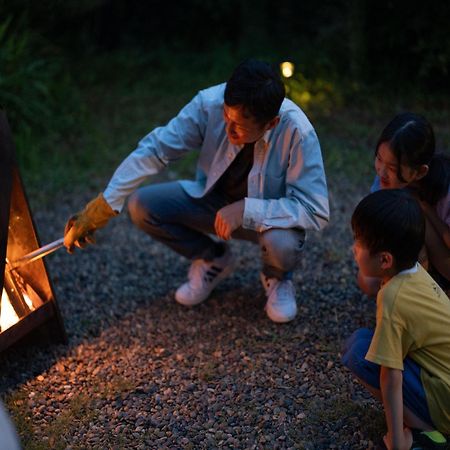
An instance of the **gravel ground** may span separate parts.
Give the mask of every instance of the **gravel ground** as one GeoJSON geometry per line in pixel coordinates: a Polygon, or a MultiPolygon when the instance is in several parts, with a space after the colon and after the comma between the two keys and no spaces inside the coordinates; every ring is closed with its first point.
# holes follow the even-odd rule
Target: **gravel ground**
{"type": "MultiPolygon", "coordinates": [[[[258,279],[259,266],[258,249],[250,243],[233,242],[232,247],[239,259],[238,269],[217,288],[205,303],[189,310],[173,301],[174,289],[185,280],[188,262],[160,245],[132,226],[126,214],[122,214],[98,234],[98,244],[72,256],[61,250],[45,258],[69,338],[69,345],[17,347],[1,356],[0,391],[11,409],[26,448],[113,449],[371,449],[384,431],[383,416],[379,405],[364,392],[341,365],[339,351],[344,340],[357,327],[374,325],[374,304],[359,293],[355,283],[355,266],[352,259],[349,219],[354,206],[364,191],[345,180],[330,179],[332,222],[323,232],[310,234],[301,270],[294,275],[300,314],[292,323],[281,325],[270,323],[264,312],[265,296],[258,279]]],[[[66,217],[92,197],[93,192],[67,198],[62,208],[33,211],[41,242],[49,242],[61,236],[66,217]]]]}

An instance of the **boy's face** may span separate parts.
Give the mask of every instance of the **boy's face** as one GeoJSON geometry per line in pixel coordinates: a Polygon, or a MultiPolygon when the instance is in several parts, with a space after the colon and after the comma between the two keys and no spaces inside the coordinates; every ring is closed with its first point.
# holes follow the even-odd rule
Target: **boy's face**
{"type": "Polygon", "coordinates": [[[382,258],[380,253],[375,254],[371,254],[368,248],[359,239],[355,239],[353,246],[353,253],[355,261],[357,264],[362,275],[366,277],[374,277],[381,278],[383,274],[382,267],[382,258]]]}
{"type": "Polygon", "coordinates": [[[226,126],[226,131],[229,141],[234,145],[242,145],[258,141],[264,134],[268,130],[274,127],[278,122],[279,118],[277,117],[273,119],[265,125],[262,125],[255,121],[254,118],[247,114],[242,106],[228,106],[224,104],[224,109],[223,114],[226,126]]]}

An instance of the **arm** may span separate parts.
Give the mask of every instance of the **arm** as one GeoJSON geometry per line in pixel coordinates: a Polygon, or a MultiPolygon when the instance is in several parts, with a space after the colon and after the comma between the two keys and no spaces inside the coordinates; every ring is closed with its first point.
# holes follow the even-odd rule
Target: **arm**
{"type": "Polygon", "coordinates": [[[121,211],[126,198],[149,176],[162,171],[170,162],[180,158],[187,152],[201,148],[207,120],[207,113],[203,106],[202,97],[199,93],[194,99],[183,108],[176,117],[171,120],[166,126],[156,128],[142,139],[135,150],[121,163],[113,175],[104,193],[105,199],[114,210],[121,211]]]}
{"type": "Polygon", "coordinates": [[[388,449],[410,449],[412,442],[411,432],[403,427],[403,404],[402,385],[403,375],[401,370],[397,369],[392,369],[381,365],[380,379],[380,383],[382,398],[385,414],[388,432],[384,439],[388,449]]]}
{"type": "Polygon", "coordinates": [[[127,197],[150,175],[158,173],[171,161],[179,158],[188,151],[200,148],[207,120],[207,112],[203,107],[201,94],[198,94],[192,101],[181,110],[179,114],[164,127],[156,128],[139,142],[138,148],[131,153],[118,167],[110,181],[105,191],[87,205],[83,211],[70,218],[66,225],[64,243],[69,252],[72,252],[75,246],[82,247],[87,243],[92,242],[92,233],[98,228],[105,226],[109,219],[120,212],[127,197]]]}
{"type": "Polygon", "coordinates": [[[281,194],[280,198],[246,198],[243,222],[243,227],[260,232],[273,228],[291,228],[314,229],[318,230],[326,226],[329,220],[329,211],[328,194],[325,175],[319,142],[315,130],[311,129],[302,136],[298,130],[294,130],[289,149],[279,149],[279,151],[289,151],[289,164],[283,178],[284,183],[280,188],[281,194]]]}

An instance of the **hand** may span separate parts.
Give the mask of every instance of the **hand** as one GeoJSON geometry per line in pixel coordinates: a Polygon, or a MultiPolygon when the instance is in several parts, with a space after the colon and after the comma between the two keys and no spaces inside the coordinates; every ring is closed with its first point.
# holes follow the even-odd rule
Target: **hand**
{"type": "Polygon", "coordinates": [[[65,228],[64,243],[69,253],[73,253],[75,247],[81,248],[85,248],[89,244],[95,244],[94,230],[89,231],[85,236],[79,235],[79,227],[74,226],[79,218],[79,214],[74,214],[76,215],[71,216],[67,222],[65,228]]]}
{"type": "Polygon", "coordinates": [[[232,232],[242,226],[243,221],[243,217],[245,206],[245,201],[244,199],[226,206],[222,208],[217,212],[214,225],[217,236],[225,240],[230,240],[232,232]]]}
{"type": "Polygon", "coordinates": [[[395,443],[392,440],[392,434],[388,432],[383,438],[384,443],[388,450],[409,450],[411,447],[413,442],[413,438],[411,430],[409,428],[405,427],[399,442],[395,443]]]}
{"type": "Polygon", "coordinates": [[[73,252],[75,246],[81,248],[85,247],[89,243],[94,243],[93,233],[96,229],[104,227],[108,222],[110,218],[118,214],[117,212],[113,210],[103,197],[103,194],[99,194],[96,198],[87,204],[83,211],[76,214],[69,219],[65,227],[64,236],[64,244],[70,254],[73,252]]]}

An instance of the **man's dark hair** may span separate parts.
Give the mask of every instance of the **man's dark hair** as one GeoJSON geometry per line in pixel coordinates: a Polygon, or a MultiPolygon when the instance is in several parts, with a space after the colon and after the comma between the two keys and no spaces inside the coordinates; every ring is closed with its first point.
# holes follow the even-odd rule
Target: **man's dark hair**
{"type": "Polygon", "coordinates": [[[412,267],[417,260],[420,251],[424,243],[425,231],[425,219],[419,204],[406,190],[398,189],[385,189],[369,194],[358,204],[352,216],[351,222],[354,238],[360,240],[372,255],[382,251],[389,251],[394,257],[396,270],[400,271],[412,267]]]}
{"type": "Polygon", "coordinates": [[[235,106],[242,105],[247,112],[261,125],[265,124],[278,115],[281,104],[285,96],[285,88],[278,72],[265,62],[250,59],[243,62],[235,69],[226,85],[224,96],[224,101],[227,106],[235,106]]]}

